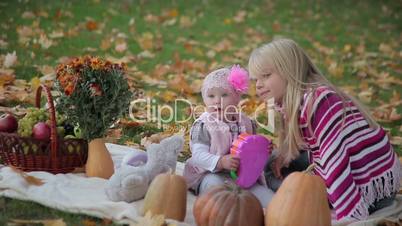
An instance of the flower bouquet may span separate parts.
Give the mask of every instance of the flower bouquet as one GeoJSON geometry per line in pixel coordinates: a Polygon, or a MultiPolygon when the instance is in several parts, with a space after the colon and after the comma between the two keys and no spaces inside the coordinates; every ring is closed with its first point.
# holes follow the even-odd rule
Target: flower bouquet
{"type": "Polygon", "coordinates": [[[89,141],[88,158],[86,166],[86,172],[88,176],[97,176],[107,178],[113,174],[113,163],[102,139],[106,133],[108,128],[120,118],[124,112],[128,111],[130,100],[132,96],[125,75],[126,68],[124,64],[114,64],[108,61],[96,57],[88,56],[75,58],[65,64],[59,64],[56,70],[56,79],[55,86],[56,90],[60,92],[60,96],[56,100],[56,107],[59,112],[63,112],[67,116],[67,121],[75,126],[75,134],[89,141]]]}

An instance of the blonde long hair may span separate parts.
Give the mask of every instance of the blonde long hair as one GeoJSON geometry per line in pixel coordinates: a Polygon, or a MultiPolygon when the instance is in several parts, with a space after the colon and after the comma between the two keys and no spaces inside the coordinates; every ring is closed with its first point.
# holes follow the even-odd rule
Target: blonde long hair
{"type": "MultiPolygon", "coordinates": [[[[279,144],[279,154],[282,158],[285,164],[296,158],[299,154],[299,150],[305,149],[305,143],[302,137],[299,125],[300,108],[304,95],[310,88],[314,93],[314,89],[323,85],[327,86],[334,90],[343,100],[344,106],[346,100],[351,100],[360,111],[368,122],[371,127],[377,127],[378,125],[361,103],[337,88],[329,81],[325,77],[314,64],[302,48],[299,47],[297,43],[290,39],[277,39],[254,50],[250,57],[248,66],[251,77],[256,77],[261,76],[267,73],[267,66],[272,65],[278,73],[287,83],[285,92],[282,103],[287,119],[286,123],[282,117],[278,126],[279,144]]],[[[309,123],[313,112],[307,112],[309,123]]],[[[307,104],[307,109],[311,109],[312,101],[307,104]]],[[[343,115],[345,117],[346,109],[345,106],[343,115]]],[[[309,127],[311,131],[311,125],[309,127]]],[[[308,99],[313,100],[313,98],[308,99]]]]}

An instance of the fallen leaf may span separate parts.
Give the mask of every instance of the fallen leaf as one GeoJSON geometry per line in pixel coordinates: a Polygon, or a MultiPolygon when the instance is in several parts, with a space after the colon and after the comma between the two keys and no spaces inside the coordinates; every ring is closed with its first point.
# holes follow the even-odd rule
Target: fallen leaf
{"type": "Polygon", "coordinates": [[[153,34],[149,32],[145,32],[139,37],[138,37],[137,41],[140,47],[144,50],[148,50],[153,49],[154,45],[153,46],[154,38],[153,34]]]}
{"type": "Polygon", "coordinates": [[[180,75],[174,75],[173,79],[169,81],[169,87],[180,92],[188,94],[192,94],[194,91],[189,85],[185,78],[183,74],[178,74],[180,75]]]}
{"type": "Polygon", "coordinates": [[[322,45],[321,43],[317,42],[313,42],[313,46],[320,52],[326,55],[331,55],[335,52],[334,51],[333,49],[322,45]]]}
{"type": "Polygon", "coordinates": [[[49,38],[53,39],[60,38],[64,37],[64,32],[61,30],[56,30],[54,31],[53,31],[49,34],[49,38]]]}
{"type": "Polygon", "coordinates": [[[337,62],[333,61],[332,61],[329,66],[328,69],[329,73],[333,75],[338,78],[344,77],[343,76],[344,69],[342,65],[338,65],[337,62]]]}
{"type": "Polygon", "coordinates": [[[143,123],[140,123],[136,121],[134,121],[127,119],[120,119],[118,123],[122,126],[125,127],[137,127],[143,125],[143,123]]]}
{"type": "Polygon", "coordinates": [[[3,49],[7,48],[8,44],[7,42],[2,39],[0,39],[0,48],[3,49]]]}
{"type": "Polygon", "coordinates": [[[170,103],[168,102],[173,102],[177,97],[177,93],[169,90],[167,90],[163,92],[160,97],[161,97],[161,99],[165,102],[170,103]]]}
{"type": "Polygon", "coordinates": [[[133,226],[162,226],[166,225],[165,223],[165,219],[164,215],[154,215],[154,217],[150,211],[148,211],[143,217],[139,217],[138,222],[132,225],[133,226]]]}
{"type": "Polygon", "coordinates": [[[21,170],[16,168],[16,167],[10,165],[9,167],[15,172],[22,176],[26,182],[30,185],[40,186],[44,184],[44,182],[40,179],[33,176],[28,175],[27,173],[21,170]]]}
{"type": "Polygon", "coordinates": [[[216,53],[214,50],[209,50],[206,54],[207,57],[211,59],[215,57],[216,53]]]}
{"type": "Polygon", "coordinates": [[[392,121],[397,121],[401,119],[402,119],[402,115],[398,113],[396,108],[393,108],[389,116],[389,120],[392,121]]]}
{"type": "Polygon", "coordinates": [[[105,50],[109,49],[112,45],[111,39],[110,38],[106,38],[102,40],[101,43],[100,48],[101,50],[105,50]]]}
{"type": "Polygon", "coordinates": [[[232,19],[228,18],[225,18],[223,22],[225,25],[230,25],[232,23],[232,19]]]}
{"type": "Polygon", "coordinates": [[[5,68],[9,68],[15,65],[17,61],[17,58],[16,51],[13,51],[13,53],[7,53],[4,59],[3,65],[5,68]]]}
{"type": "Polygon", "coordinates": [[[345,44],[347,45],[344,45],[343,51],[346,53],[351,52],[352,48],[353,47],[349,44],[345,44]]]}
{"type": "Polygon", "coordinates": [[[194,23],[192,19],[190,17],[186,16],[181,16],[180,19],[179,24],[181,25],[178,25],[182,28],[190,28],[193,24],[194,23]]]}
{"type": "Polygon", "coordinates": [[[393,145],[398,146],[402,145],[402,137],[396,136],[392,136],[390,140],[390,143],[393,145]]]}
{"type": "Polygon", "coordinates": [[[152,14],[147,14],[144,18],[144,20],[145,22],[156,23],[160,22],[160,18],[159,17],[152,14]]]}
{"type": "Polygon", "coordinates": [[[47,49],[51,47],[54,43],[50,38],[49,40],[45,34],[41,34],[38,42],[43,49],[47,49]]]}
{"type": "Polygon", "coordinates": [[[240,23],[244,22],[247,15],[247,12],[245,10],[241,10],[237,12],[233,19],[233,21],[237,22],[235,23],[240,23]]]}
{"type": "Polygon", "coordinates": [[[393,51],[391,46],[387,44],[383,43],[382,42],[379,46],[379,49],[381,52],[389,54],[390,53],[393,51]]]}
{"type": "Polygon", "coordinates": [[[11,219],[11,223],[14,225],[22,225],[20,226],[36,224],[41,224],[44,226],[64,226],[68,225],[62,220],[64,219],[46,220],[25,220],[15,219],[11,219]]]}
{"type": "Polygon", "coordinates": [[[15,79],[14,71],[10,69],[6,70],[4,69],[0,69],[0,87],[5,86],[3,85],[8,85],[13,83],[15,79]]]}
{"type": "Polygon", "coordinates": [[[276,20],[275,20],[272,25],[272,30],[276,32],[279,32],[281,30],[281,26],[279,22],[276,20]]]}
{"type": "Polygon", "coordinates": [[[227,39],[224,39],[218,43],[214,46],[212,47],[216,52],[220,52],[225,51],[231,49],[233,45],[231,41],[227,39]]]}
{"type": "Polygon", "coordinates": [[[372,101],[373,91],[371,87],[370,89],[362,91],[358,94],[358,98],[363,102],[366,103],[370,103],[372,101]]]}
{"type": "Polygon", "coordinates": [[[96,226],[97,225],[96,222],[90,219],[85,219],[80,222],[85,226],[96,226]]]}
{"type": "Polygon", "coordinates": [[[162,16],[166,17],[171,18],[177,17],[179,14],[178,10],[176,9],[170,9],[168,10],[164,10],[164,13],[163,11],[162,16]]]}
{"type": "Polygon", "coordinates": [[[36,76],[34,77],[30,80],[31,88],[32,91],[36,91],[39,86],[40,86],[41,82],[41,80],[36,76]]]}
{"type": "Polygon", "coordinates": [[[86,26],[87,30],[92,31],[96,30],[98,27],[98,25],[96,21],[90,20],[88,22],[87,20],[86,26]]]}
{"type": "Polygon", "coordinates": [[[116,44],[115,48],[115,52],[116,51],[120,53],[123,52],[127,50],[127,44],[126,42],[122,42],[118,44],[116,44]]]}
{"type": "Polygon", "coordinates": [[[147,50],[146,50],[144,51],[143,51],[137,55],[139,59],[144,58],[151,59],[155,57],[155,56],[156,55],[151,52],[147,50]]]}
{"type": "Polygon", "coordinates": [[[55,75],[55,71],[54,67],[53,67],[49,65],[41,65],[43,66],[39,66],[37,67],[38,71],[39,71],[45,76],[51,75],[55,75]]]}
{"type": "Polygon", "coordinates": [[[21,18],[26,19],[33,19],[35,18],[35,14],[31,11],[24,11],[22,15],[21,14],[21,18]]]}

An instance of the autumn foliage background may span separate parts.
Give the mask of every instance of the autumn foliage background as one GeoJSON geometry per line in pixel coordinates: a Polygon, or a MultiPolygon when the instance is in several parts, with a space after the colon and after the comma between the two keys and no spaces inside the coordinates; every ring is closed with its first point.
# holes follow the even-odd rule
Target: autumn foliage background
{"type": "MultiPolygon", "coordinates": [[[[218,67],[238,63],[246,67],[252,49],[276,37],[288,37],[296,40],[308,53],[329,79],[343,90],[355,96],[363,102],[374,116],[386,129],[397,152],[402,156],[402,96],[402,5],[400,1],[267,1],[263,0],[247,1],[183,1],[152,1],[144,0],[102,1],[98,0],[80,1],[36,1],[0,1],[0,112],[8,110],[22,116],[25,108],[33,104],[34,92],[40,83],[51,85],[55,79],[55,68],[57,64],[67,62],[72,56],[97,55],[113,62],[127,64],[129,85],[136,98],[155,98],[157,104],[173,105],[176,98],[184,98],[195,104],[202,104],[199,92],[202,80],[206,73],[218,67]]],[[[132,146],[141,146],[141,139],[149,135],[189,128],[191,121],[182,124],[166,123],[161,129],[153,122],[140,124],[132,122],[127,115],[110,130],[108,136],[109,141],[132,146]]],[[[43,207],[37,208],[39,212],[33,213],[32,204],[0,198],[0,211],[8,209],[9,215],[0,217],[0,222],[13,217],[21,217],[21,212],[13,209],[27,209],[23,216],[61,216],[69,222],[82,222],[84,217],[58,212],[43,207]]],[[[246,112],[251,113],[259,103],[251,91],[244,102],[246,112]]],[[[184,117],[192,112],[189,106],[179,106],[179,117],[184,117]]],[[[134,113],[139,116],[146,114],[145,108],[137,108],[134,113]]],[[[186,149],[179,160],[187,158],[190,152],[186,149]]]]}

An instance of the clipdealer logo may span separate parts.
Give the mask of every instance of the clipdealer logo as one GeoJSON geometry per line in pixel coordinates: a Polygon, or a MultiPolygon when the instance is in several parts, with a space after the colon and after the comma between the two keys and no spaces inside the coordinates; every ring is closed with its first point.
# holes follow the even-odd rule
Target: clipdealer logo
{"type": "MultiPolygon", "coordinates": [[[[193,104],[190,100],[184,99],[175,99],[173,106],[166,104],[159,104],[156,99],[150,98],[142,98],[134,100],[130,104],[129,111],[129,115],[132,120],[139,123],[157,123],[158,128],[161,128],[163,124],[173,123],[180,124],[184,124],[197,119],[201,112],[207,112],[207,106],[200,104],[193,104]],[[179,109],[183,109],[183,105],[190,109],[187,115],[179,114],[179,109]],[[141,116],[140,116],[134,112],[142,112],[141,116]]],[[[273,97],[257,106],[253,113],[249,115],[256,123],[260,127],[272,133],[275,131],[275,112],[274,108],[275,104],[273,97]],[[262,114],[266,116],[264,121],[260,119],[262,114]]],[[[223,119],[228,122],[232,121],[233,114],[245,113],[244,112],[245,105],[229,105],[224,107],[222,106],[223,100],[218,108],[222,111],[216,112],[215,113],[218,118],[223,119]]]]}

